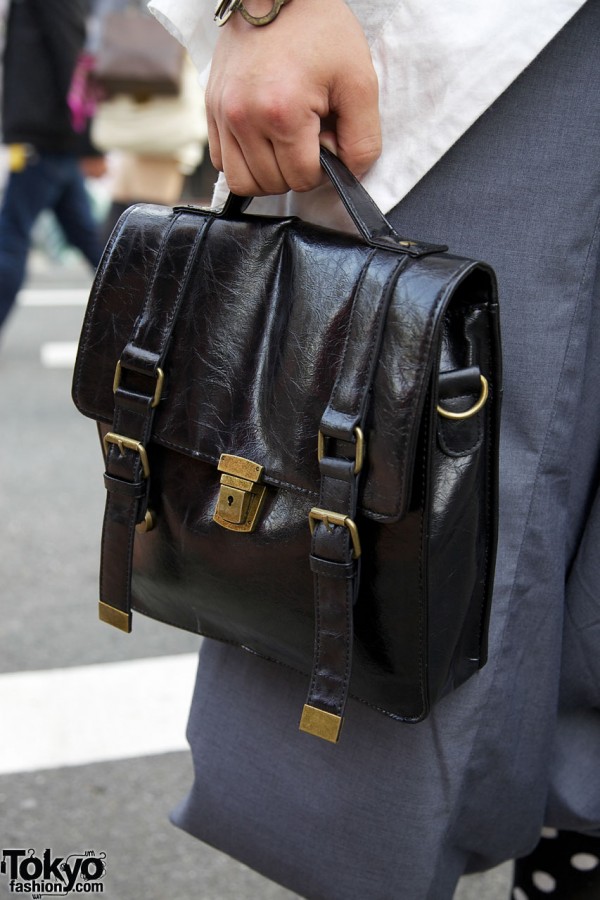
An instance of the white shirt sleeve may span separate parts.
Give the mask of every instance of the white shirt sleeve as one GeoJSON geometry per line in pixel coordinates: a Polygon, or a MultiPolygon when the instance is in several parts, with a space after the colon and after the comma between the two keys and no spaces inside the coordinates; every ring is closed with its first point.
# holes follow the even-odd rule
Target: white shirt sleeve
{"type": "Polygon", "coordinates": [[[218,34],[218,27],[213,19],[215,3],[210,0],[151,0],[148,4],[149,9],[173,35],[176,39],[186,47],[193,62],[199,72],[203,73],[208,67],[218,34]]]}
{"type": "MultiPolygon", "coordinates": [[[[503,0],[496,2],[469,0],[449,4],[446,0],[377,0],[376,25],[370,13],[376,0],[346,0],[365,27],[379,81],[383,144],[382,155],[362,181],[377,204],[386,212],[397,204],[542,50],[582,5],[585,0],[503,0]]],[[[212,0],[151,0],[149,7],[185,45],[200,72],[207,67],[218,30],[214,22],[212,0]]],[[[305,195],[295,194],[259,201],[262,211],[293,213],[310,220],[338,228],[352,229],[347,214],[327,185],[305,195]]]]}

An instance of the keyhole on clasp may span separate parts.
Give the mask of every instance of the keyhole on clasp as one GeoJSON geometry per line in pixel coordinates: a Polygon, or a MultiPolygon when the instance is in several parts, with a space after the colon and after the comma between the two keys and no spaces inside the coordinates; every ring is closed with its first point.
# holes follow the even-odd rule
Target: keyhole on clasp
{"type": "Polygon", "coordinates": [[[227,502],[229,506],[232,506],[234,500],[233,496],[229,495],[227,498],[227,502]]]}

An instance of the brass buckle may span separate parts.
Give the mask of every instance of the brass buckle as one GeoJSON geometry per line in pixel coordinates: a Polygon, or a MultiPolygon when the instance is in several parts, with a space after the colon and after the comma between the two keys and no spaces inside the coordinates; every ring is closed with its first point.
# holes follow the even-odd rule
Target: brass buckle
{"type": "MultiPolygon", "coordinates": [[[[365,443],[364,434],[361,428],[357,426],[354,429],[354,435],[356,440],[356,444],[354,474],[359,474],[363,466],[365,454],[365,443]]],[[[326,438],[320,429],[318,432],[318,448],[317,452],[319,463],[325,455],[325,444],[326,438]]]]}
{"type": "MultiPolygon", "coordinates": [[[[162,393],[164,381],[164,372],[161,368],[157,368],[156,373],[156,386],[151,404],[151,408],[155,408],[159,404],[162,393]]],[[[122,373],[122,365],[120,359],[116,365],[115,373],[113,383],[113,393],[116,393],[120,385],[122,373]]]]}
{"type": "Polygon", "coordinates": [[[361,554],[361,548],[358,530],[355,522],[349,517],[339,513],[314,507],[309,511],[309,525],[312,536],[316,526],[316,522],[322,521],[327,529],[330,531],[332,526],[342,526],[347,528],[350,534],[353,548],[353,558],[358,559],[361,554]]]}
{"type": "Polygon", "coordinates": [[[143,534],[150,532],[156,527],[156,521],[157,521],[155,513],[148,508],[145,512],[144,517],[136,526],[136,532],[143,534]]]}
{"type": "Polygon", "coordinates": [[[445,409],[438,404],[436,408],[438,413],[445,418],[457,421],[466,419],[471,417],[478,413],[483,407],[488,399],[489,387],[487,379],[482,375],[480,375],[481,387],[481,392],[479,398],[474,405],[467,410],[462,412],[455,412],[445,409]]]}
{"type": "Polygon", "coordinates": [[[217,468],[221,473],[219,497],[212,519],[224,528],[234,531],[248,533],[255,529],[265,498],[266,486],[259,484],[263,471],[263,466],[241,457],[226,454],[222,454],[217,468]]]}
{"type": "Polygon", "coordinates": [[[150,470],[148,458],[146,450],[143,444],[138,441],[116,433],[108,432],[103,439],[105,450],[108,454],[108,444],[114,444],[118,446],[121,456],[125,455],[125,449],[133,450],[139,454],[142,466],[144,477],[148,478],[150,474],[150,470]]]}

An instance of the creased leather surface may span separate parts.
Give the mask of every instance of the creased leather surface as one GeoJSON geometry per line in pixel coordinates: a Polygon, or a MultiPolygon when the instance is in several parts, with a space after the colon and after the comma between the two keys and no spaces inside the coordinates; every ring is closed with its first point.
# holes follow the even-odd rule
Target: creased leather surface
{"type": "MultiPolygon", "coordinates": [[[[163,366],[166,386],[154,417],[148,449],[151,472],[148,502],[157,515],[157,529],[135,538],[133,561],[133,608],[177,626],[235,643],[308,674],[312,668],[314,616],[308,511],[318,502],[322,477],[317,460],[317,432],[340,372],[352,305],[366,265],[376,254],[382,280],[398,264],[398,253],[294,220],[235,216],[224,218],[202,211],[139,206],[123,216],[97,273],[81,337],[72,393],[80,412],[110,427],[114,417],[113,374],[121,356],[127,365],[119,402],[142,386],[156,363],[156,330],[174,328],[163,366]],[[211,520],[220,488],[216,465],[222,452],[243,456],[264,466],[267,497],[258,528],[252,535],[229,533],[211,520]],[[176,217],[180,246],[191,252],[201,223],[206,231],[191,261],[188,284],[174,323],[142,312],[162,237],[176,217]]],[[[354,610],[354,657],[350,691],[378,709],[408,721],[421,719],[435,699],[470,676],[484,662],[495,545],[496,459],[500,380],[497,309],[493,276],[485,266],[443,253],[408,259],[394,287],[366,412],[366,464],[360,488],[357,522],[363,546],[361,586],[354,610]],[[490,401],[478,416],[461,425],[437,421],[437,372],[476,366],[490,379],[490,401]]],[[[344,403],[351,407],[356,387],[349,372],[338,385],[337,419],[324,423],[339,457],[352,456],[342,439],[344,403]]],[[[160,293],[167,307],[181,285],[181,266],[159,267],[160,293]]],[[[465,409],[478,399],[470,394],[443,399],[448,408],[465,409]]],[[[338,477],[344,466],[328,462],[330,477],[338,477]]],[[[359,318],[352,326],[360,336],[359,318]]]]}
{"type": "MultiPolygon", "coordinates": [[[[329,232],[322,247],[314,237],[319,232],[297,223],[213,222],[203,253],[198,255],[191,279],[192,287],[176,323],[173,345],[179,347],[176,366],[166,361],[167,394],[156,415],[154,441],[216,464],[222,452],[244,456],[264,464],[267,483],[285,485],[316,498],[320,489],[316,451],[317,429],[336,377],[345,339],[345,328],[360,273],[371,251],[364,245],[340,235],[334,245],[329,232]]],[[[433,313],[472,264],[441,255],[411,261],[398,285],[389,315],[371,406],[373,421],[362,506],[364,513],[386,520],[398,519],[407,508],[415,452],[414,425],[422,409],[432,363],[429,353],[435,323],[433,313]]],[[[145,271],[150,267],[158,235],[150,235],[150,222],[166,228],[172,212],[155,206],[131,211],[104,276],[101,272],[93,290],[89,317],[84,328],[80,366],[96,373],[96,378],[76,378],[75,400],[80,412],[103,421],[113,421],[112,378],[141,304],[145,271]]],[[[198,229],[198,213],[188,212],[190,246],[198,229]]],[[[177,291],[177,272],[170,283],[165,273],[165,290],[177,291]]]]}

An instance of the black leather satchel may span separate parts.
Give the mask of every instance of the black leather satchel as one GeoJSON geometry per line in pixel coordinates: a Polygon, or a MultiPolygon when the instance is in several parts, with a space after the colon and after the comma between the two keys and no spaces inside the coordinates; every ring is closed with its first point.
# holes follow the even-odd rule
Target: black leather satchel
{"type": "Polygon", "coordinates": [[[107,499],[102,541],[100,619],[129,632],[132,611],[232,644],[305,673],[309,692],[299,727],[328,740],[337,741],[348,694],[403,722],[418,722],[433,703],[484,665],[496,540],[498,423],[501,389],[498,311],[494,274],[487,265],[446,253],[447,248],[400,238],[351,174],[326,150],[321,161],[362,235],[354,237],[293,219],[246,215],[247,199],[231,196],[222,211],[140,205],[127,210],[112,234],[96,277],[83,326],[74,378],[74,399],[79,410],[99,423],[105,452],[107,499]]]}

